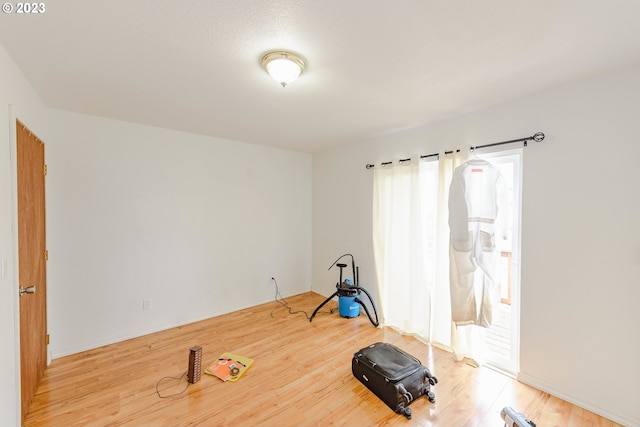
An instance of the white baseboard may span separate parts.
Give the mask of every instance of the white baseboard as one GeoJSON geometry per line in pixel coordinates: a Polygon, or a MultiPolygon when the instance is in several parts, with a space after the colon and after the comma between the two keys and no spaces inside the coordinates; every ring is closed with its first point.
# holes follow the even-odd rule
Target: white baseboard
{"type": "Polygon", "coordinates": [[[51,355],[51,360],[80,353],[131,339],[138,338],[151,334],[182,326],[215,317],[215,315],[201,317],[199,318],[190,319],[182,322],[169,324],[162,326],[138,330],[130,333],[106,338],[106,339],[94,342],[87,345],[60,352],[56,352],[51,355]]]}
{"type": "Polygon", "coordinates": [[[80,353],[86,351],[93,350],[97,348],[159,332],[209,319],[232,312],[252,307],[269,302],[274,300],[261,301],[249,303],[229,310],[218,312],[213,312],[209,314],[184,320],[180,322],[170,323],[130,331],[124,334],[106,337],[100,340],[78,347],[61,351],[53,351],[49,349],[50,358],[51,360],[80,353]]]}
{"type": "Polygon", "coordinates": [[[621,414],[613,413],[590,402],[584,401],[566,393],[543,381],[535,377],[522,373],[518,374],[518,380],[523,383],[573,404],[587,410],[627,427],[640,427],[640,419],[629,414],[621,414]]]}

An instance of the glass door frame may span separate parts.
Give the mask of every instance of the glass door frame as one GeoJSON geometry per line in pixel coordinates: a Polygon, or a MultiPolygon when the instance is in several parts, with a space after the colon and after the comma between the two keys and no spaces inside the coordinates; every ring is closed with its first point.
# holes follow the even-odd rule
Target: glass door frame
{"type": "Polygon", "coordinates": [[[507,181],[512,180],[512,197],[511,202],[514,209],[510,212],[512,223],[511,232],[512,247],[509,267],[510,271],[510,333],[508,358],[491,351],[487,351],[487,364],[515,377],[519,372],[520,338],[520,290],[521,268],[521,233],[522,211],[522,180],[523,148],[481,153],[477,153],[477,156],[504,170],[504,165],[512,165],[512,177],[504,177],[507,181]]]}

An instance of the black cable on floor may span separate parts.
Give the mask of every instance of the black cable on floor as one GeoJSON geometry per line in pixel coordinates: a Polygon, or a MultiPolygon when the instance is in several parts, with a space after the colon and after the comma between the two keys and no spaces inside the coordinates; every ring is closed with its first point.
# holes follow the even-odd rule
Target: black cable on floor
{"type": "MultiPolygon", "coordinates": [[[[276,292],[275,297],[275,301],[281,305],[288,310],[289,314],[300,314],[300,313],[304,314],[307,320],[311,319],[307,312],[302,310],[294,311],[283,298],[280,293],[278,284],[275,278],[270,278],[274,281],[275,285],[276,292]]],[[[335,309],[333,307],[328,314],[333,313],[335,309]]],[[[271,317],[274,318],[273,314],[276,309],[271,311],[271,317]]]]}
{"type": "Polygon", "coordinates": [[[167,379],[171,379],[176,381],[179,383],[184,377],[185,379],[187,375],[187,371],[180,377],[169,377],[171,376],[164,377],[159,380],[156,385],[156,392],[160,398],[167,398],[179,395],[183,393],[188,389],[189,383],[185,385],[184,389],[176,393],[168,395],[161,395],[159,388],[161,382],[162,382],[167,379]]]}

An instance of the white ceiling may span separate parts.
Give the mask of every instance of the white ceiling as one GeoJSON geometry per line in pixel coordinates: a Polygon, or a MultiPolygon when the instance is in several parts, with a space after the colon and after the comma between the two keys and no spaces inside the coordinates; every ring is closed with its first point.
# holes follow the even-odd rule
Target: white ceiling
{"type": "Polygon", "coordinates": [[[48,107],[310,153],[454,116],[560,84],[640,62],[640,0],[190,0],[45,0],[45,14],[36,15],[0,14],[0,41],[48,107]],[[283,48],[303,55],[309,68],[297,81],[283,89],[264,72],[259,62],[264,52],[283,48]]]}

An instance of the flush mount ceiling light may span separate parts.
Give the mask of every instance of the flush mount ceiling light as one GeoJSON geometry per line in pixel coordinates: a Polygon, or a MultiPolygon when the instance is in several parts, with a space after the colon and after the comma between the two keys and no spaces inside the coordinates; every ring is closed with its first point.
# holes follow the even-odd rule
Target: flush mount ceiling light
{"type": "Polygon", "coordinates": [[[284,87],[295,80],[304,72],[306,65],[303,59],[296,54],[284,51],[273,51],[264,55],[262,59],[262,65],[266,72],[276,81],[284,87]]]}

